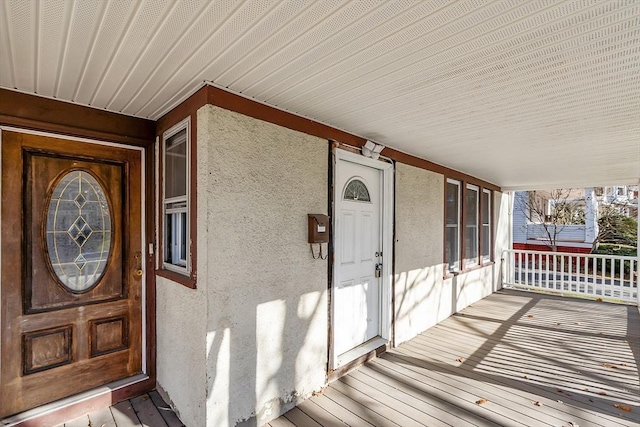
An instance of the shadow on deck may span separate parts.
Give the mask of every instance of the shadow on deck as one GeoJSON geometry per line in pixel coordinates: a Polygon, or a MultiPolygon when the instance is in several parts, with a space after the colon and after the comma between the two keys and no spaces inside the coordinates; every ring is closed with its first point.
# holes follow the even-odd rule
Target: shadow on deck
{"type": "Polygon", "coordinates": [[[184,425],[169,406],[164,401],[158,392],[155,390],[147,394],[123,401],[117,404],[83,416],[69,422],[62,424],[56,427],[184,427],[184,425]]]}
{"type": "Polygon", "coordinates": [[[640,316],[636,306],[618,305],[508,290],[503,290],[486,298],[331,384],[320,393],[265,426],[271,427],[344,426],[516,426],[640,426],[640,316]]]}

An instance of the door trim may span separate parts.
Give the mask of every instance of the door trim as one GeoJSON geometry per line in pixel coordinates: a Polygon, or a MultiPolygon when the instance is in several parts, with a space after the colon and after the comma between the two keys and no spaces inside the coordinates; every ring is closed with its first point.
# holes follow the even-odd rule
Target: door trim
{"type": "MultiPolygon", "coordinates": [[[[58,424],[84,414],[89,410],[96,410],[141,393],[152,390],[156,385],[154,360],[155,342],[155,319],[150,318],[155,314],[154,274],[149,270],[151,257],[147,252],[150,248],[149,243],[154,242],[149,237],[147,216],[152,212],[152,205],[147,201],[154,196],[149,193],[148,182],[151,176],[148,163],[153,161],[153,141],[147,147],[80,137],[3,125],[0,125],[0,165],[2,158],[2,135],[4,131],[26,134],[71,141],[122,148],[139,152],[141,168],[141,189],[140,193],[141,213],[140,223],[142,240],[141,245],[144,250],[142,255],[143,275],[142,279],[141,300],[141,357],[142,373],[61,399],[1,420],[3,422],[13,421],[11,425],[40,425],[44,422],[58,424]]],[[[3,329],[0,316],[0,336],[3,329]]],[[[0,224],[2,223],[0,204],[0,224]]],[[[0,262],[3,256],[0,249],[0,262]]],[[[0,174],[0,189],[2,184],[0,174]]]]}
{"type": "MultiPolygon", "coordinates": [[[[349,358],[334,353],[335,313],[335,292],[338,263],[334,259],[332,270],[332,279],[330,285],[330,298],[329,369],[334,370],[341,367],[363,355],[371,351],[370,347],[374,344],[378,346],[391,342],[392,334],[392,296],[393,254],[393,224],[394,176],[394,164],[365,157],[339,148],[335,148],[333,158],[333,174],[332,179],[335,186],[337,170],[341,161],[350,162],[380,170],[382,174],[382,183],[381,187],[382,197],[381,221],[382,249],[383,254],[382,263],[380,307],[380,338],[374,338],[343,354],[349,358]]],[[[333,194],[332,221],[332,247],[335,247],[337,243],[335,231],[338,204],[339,190],[334,188],[333,194]]]]}

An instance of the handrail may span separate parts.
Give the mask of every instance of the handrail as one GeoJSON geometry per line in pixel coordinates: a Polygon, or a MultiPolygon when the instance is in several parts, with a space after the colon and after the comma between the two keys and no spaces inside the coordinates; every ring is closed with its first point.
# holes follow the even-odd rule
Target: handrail
{"type": "Polygon", "coordinates": [[[631,259],[635,260],[639,259],[637,257],[623,256],[616,255],[598,254],[590,254],[572,253],[564,252],[542,251],[537,251],[514,249],[509,250],[505,250],[505,252],[509,251],[510,252],[531,253],[547,255],[572,255],[584,257],[593,257],[611,259],[622,259],[627,260],[631,259]]]}
{"type": "Polygon", "coordinates": [[[628,256],[604,255],[511,249],[503,251],[503,286],[557,293],[564,295],[586,296],[611,301],[639,304],[640,296],[638,292],[638,274],[639,258],[628,256]]]}

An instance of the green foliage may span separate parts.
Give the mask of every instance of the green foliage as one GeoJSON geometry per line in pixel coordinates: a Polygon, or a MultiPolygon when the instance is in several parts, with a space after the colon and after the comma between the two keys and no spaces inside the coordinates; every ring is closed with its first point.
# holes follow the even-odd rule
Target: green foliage
{"type": "MultiPolygon", "coordinates": [[[[637,247],[628,245],[610,244],[603,244],[601,243],[596,250],[592,251],[592,254],[623,256],[629,256],[633,257],[637,256],[637,247]]],[[[605,270],[608,274],[613,272],[615,276],[619,277],[621,272],[621,263],[623,267],[624,274],[627,278],[630,277],[631,267],[630,261],[625,261],[622,263],[619,261],[615,261],[612,269],[612,264],[611,260],[605,260],[605,270]]],[[[596,260],[598,272],[602,271],[602,259],[596,260]]]]}
{"type": "Polygon", "coordinates": [[[627,256],[637,256],[637,247],[633,246],[626,245],[612,244],[605,244],[601,243],[596,250],[591,253],[595,254],[604,255],[627,256]]]}
{"type": "Polygon", "coordinates": [[[613,208],[608,208],[601,211],[598,221],[599,229],[598,241],[601,243],[607,243],[632,246],[637,246],[637,219],[622,215],[613,208]]]}

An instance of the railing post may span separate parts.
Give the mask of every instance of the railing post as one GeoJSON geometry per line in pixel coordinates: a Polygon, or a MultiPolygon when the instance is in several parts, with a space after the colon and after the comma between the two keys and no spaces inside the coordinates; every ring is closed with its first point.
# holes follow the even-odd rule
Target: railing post
{"type": "MultiPolygon", "coordinates": [[[[596,289],[598,288],[597,283],[597,262],[596,257],[593,258],[592,267],[592,274],[593,278],[592,278],[596,295],[597,295],[597,291],[596,289]]],[[[600,295],[603,296],[605,295],[600,295]]]]}
{"type": "Polygon", "coordinates": [[[553,280],[553,286],[554,290],[557,290],[557,276],[558,272],[557,263],[557,255],[554,254],[553,257],[553,275],[554,273],[553,280]]]}
{"type": "Polygon", "coordinates": [[[549,254],[545,254],[545,270],[546,288],[548,289],[550,284],[549,275],[549,254]]]}
{"type": "Polygon", "coordinates": [[[601,280],[600,278],[600,283],[602,295],[603,297],[606,296],[606,289],[604,283],[604,264],[606,263],[606,259],[603,258],[600,266],[599,273],[601,280]]]}
{"type": "MultiPolygon", "coordinates": [[[[611,291],[612,297],[615,297],[617,293],[619,296],[619,291],[617,291],[617,287],[615,286],[616,268],[616,259],[612,257],[611,262],[611,272],[610,281],[611,291]]],[[[620,261],[620,265],[621,269],[625,268],[621,260],[617,260],[620,261]]]]}
{"type": "Polygon", "coordinates": [[[565,265],[565,261],[564,263],[565,257],[563,256],[561,256],[561,267],[560,290],[563,291],[564,291],[564,277],[565,265]]]}
{"type": "Polygon", "coordinates": [[[573,262],[573,257],[572,255],[568,255],[568,272],[569,288],[569,292],[573,292],[574,281],[572,276],[573,272],[572,266],[573,262]]]}

